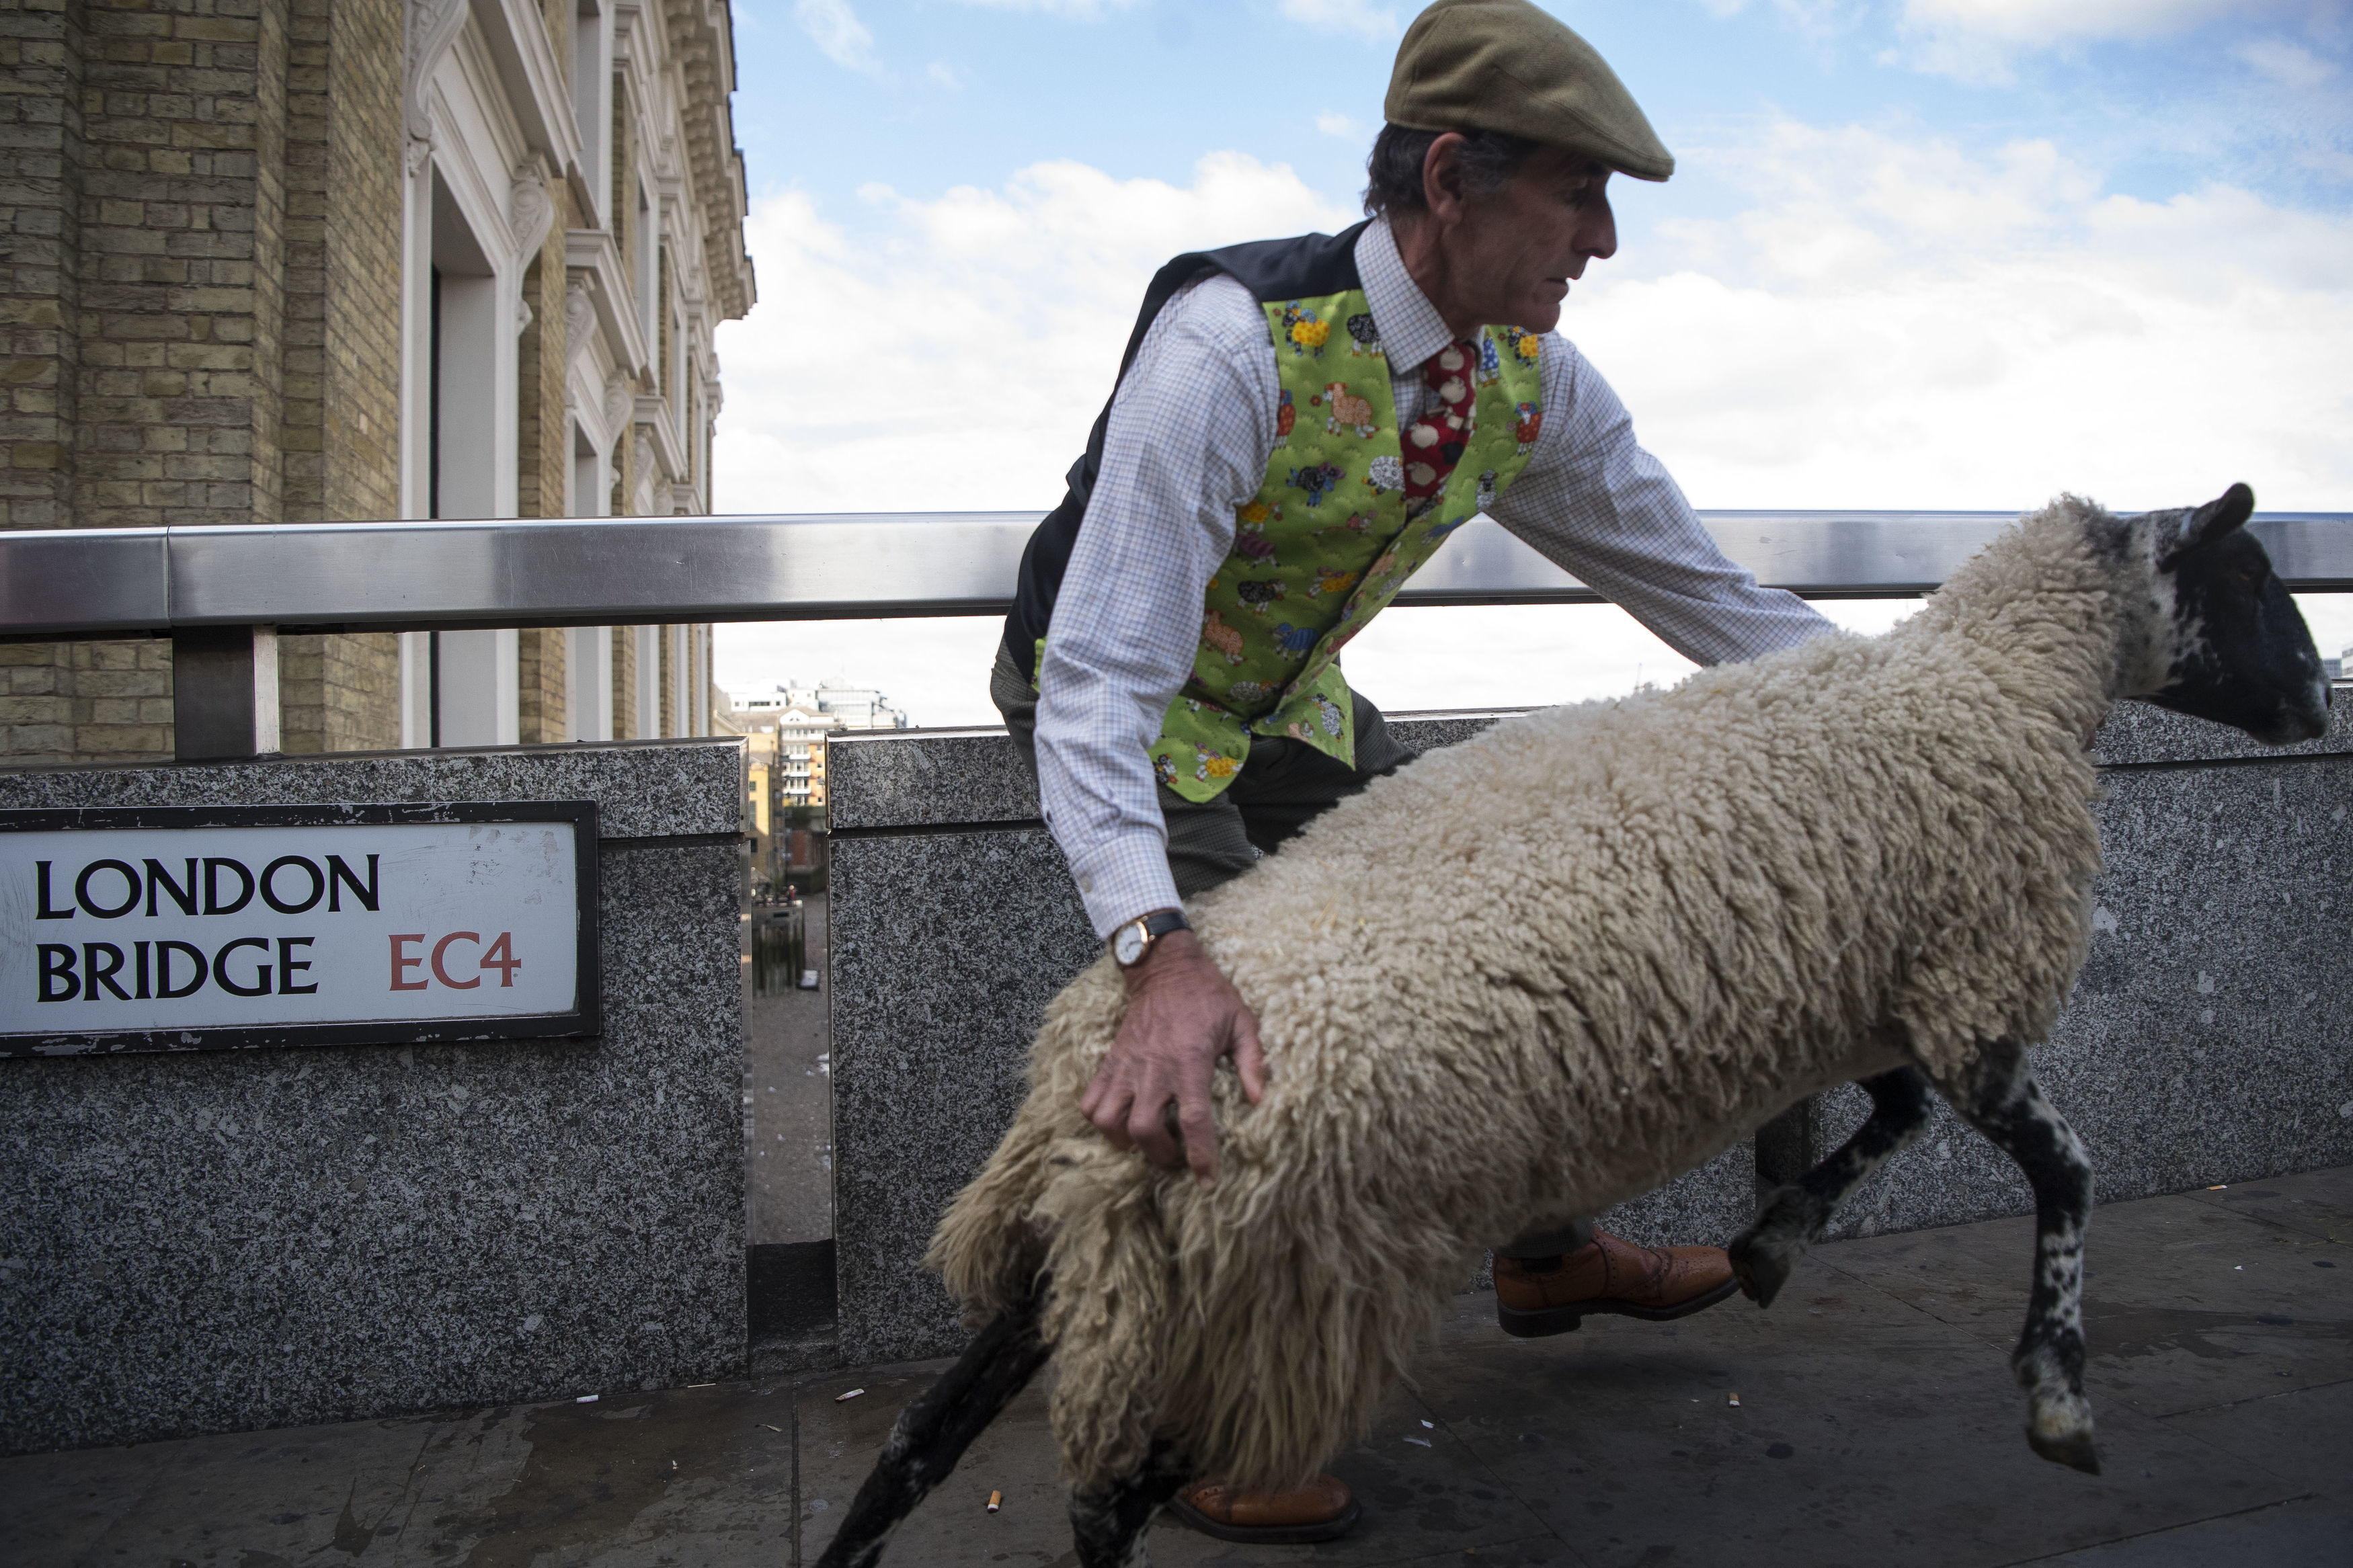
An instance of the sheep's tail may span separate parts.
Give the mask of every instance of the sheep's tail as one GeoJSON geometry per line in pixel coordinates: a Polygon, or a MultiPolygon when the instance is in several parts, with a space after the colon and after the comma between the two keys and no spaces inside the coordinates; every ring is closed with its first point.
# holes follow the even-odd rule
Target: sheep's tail
{"type": "Polygon", "coordinates": [[[1032,1296],[1047,1262],[1049,1240],[1037,1209],[1047,1190],[1069,1164],[1102,1142],[1078,1110],[1080,1099],[1116,1027],[1124,991],[1115,975],[1091,972],[1077,980],[1049,1006],[1046,1023],[1030,1058],[1031,1089],[986,1166],[952,1201],[935,1231],[925,1261],[964,1309],[965,1328],[976,1330],[1032,1296]]]}
{"type": "Polygon", "coordinates": [[[853,1499],[840,1529],[818,1561],[818,1568],[871,1568],[879,1562],[888,1535],[955,1468],[966,1447],[1027,1385],[1050,1353],[1039,1331],[1039,1298],[1035,1294],[998,1317],[973,1342],[956,1364],[900,1414],[874,1468],[853,1499]]]}
{"type": "Polygon", "coordinates": [[[1053,1172],[1055,1139],[1048,1117],[1034,1112],[1038,1097],[1033,1096],[981,1173],[955,1197],[936,1228],[924,1260],[963,1308],[965,1327],[976,1331],[1035,1296],[1047,1255],[1046,1242],[1033,1211],[1053,1172]]]}

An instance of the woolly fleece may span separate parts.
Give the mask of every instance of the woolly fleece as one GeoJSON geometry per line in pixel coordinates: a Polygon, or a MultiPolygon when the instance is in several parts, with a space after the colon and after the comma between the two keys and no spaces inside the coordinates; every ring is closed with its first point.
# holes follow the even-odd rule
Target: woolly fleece
{"type": "Polygon", "coordinates": [[[1212,1192],[1106,1143],[1076,1108],[1123,1016],[1124,986],[1105,959],[1055,1000],[1030,1054],[1030,1095],[992,1160],[947,1212],[928,1258],[978,1324],[1051,1276],[1043,1322],[1060,1373],[1051,1408],[1068,1477],[1085,1492],[1135,1470],[1155,1435],[1172,1438],[1198,1472],[1249,1486],[1299,1482],[1366,1425],[1479,1254],[1538,1222],[1601,1212],[1705,1161],[1802,1096],[1911,1059],[1950,1087],[1988,1041],[2042,1039],[2082,960],[2099,851],[2085,741],[2157,644],[2170,603],[2147,533],[2064,497],[1984,550],[1915,616],[1880,639],[1834,634],[1752,663],[1702,671],[1672,690],[1539,712],[1428,756],[1324,814],[1278,855],[1190,906],[1191,923],[1260,1020],[1271,1084],[1252,1108],[1226,1065],[1217,1078],[1221,1177],[1212,1192]]]}

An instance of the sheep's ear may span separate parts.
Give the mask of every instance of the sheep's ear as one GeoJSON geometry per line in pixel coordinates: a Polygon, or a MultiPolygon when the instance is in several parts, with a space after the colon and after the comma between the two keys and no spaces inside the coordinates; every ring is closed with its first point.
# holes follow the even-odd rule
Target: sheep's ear
{"type": "Polygon", "coordinates": [[[2220,539],[2242,527],[2252,515],[2255,500],[2250,487],[2243,483],[2234,483],[2218,499],[2196,509],[2181,521],[2176,540],[2163,552],[2163,563],[2169,564],[2183,552],[2220,539]]]}

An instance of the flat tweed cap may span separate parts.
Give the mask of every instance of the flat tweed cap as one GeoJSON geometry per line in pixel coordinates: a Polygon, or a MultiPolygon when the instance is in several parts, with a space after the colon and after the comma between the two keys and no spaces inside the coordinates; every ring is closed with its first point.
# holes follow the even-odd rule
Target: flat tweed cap
{"type": "Polygon", "coordinates": [[[1492,130],[1589,154],[1616,170],[1643,180],[1666,181],[1675,163],[1627,89],[1597,51],[1570,28],[1527,0],[1438,0],[1414,19],[1400,46],[1384,107],[1389,123],[1426,131],[1492,130]]]}

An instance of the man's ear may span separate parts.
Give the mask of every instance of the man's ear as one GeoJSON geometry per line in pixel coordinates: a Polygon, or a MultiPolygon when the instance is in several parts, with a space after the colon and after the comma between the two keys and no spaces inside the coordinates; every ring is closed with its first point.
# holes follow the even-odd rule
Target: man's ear
{"type": "Polygon", "coordinates": [[[1443,226],[1460,216],[1462,203],[1461,150],[1466,140],[1460,132],[1442,132],[1426,150],[1422,172],[1425,210],[1443,226]]]}
{"type": "Polygon", "coordinates": [[[2161,552],[2160,564],[2168,565],[2183,552],[2223,537],[2245,525],[2255,505],[2252,489],[2243,483],[2234,483],[2218,499],[2197,509],[2182,521],[2176,540],[2161,552]]]}

